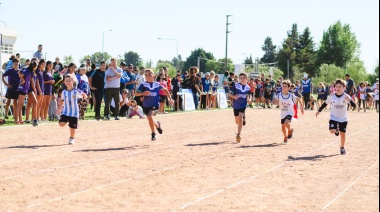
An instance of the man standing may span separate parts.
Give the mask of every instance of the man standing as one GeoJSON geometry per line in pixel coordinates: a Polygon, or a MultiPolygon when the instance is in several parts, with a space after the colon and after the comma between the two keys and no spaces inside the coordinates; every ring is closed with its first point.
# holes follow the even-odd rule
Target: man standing
{"type": "Polygon", "coordinates": [[[377,77],[376,82],[372,87],[373,92],[377,87],[377,86],[379,83],[379,77],[378,79],[377,77]]]}
{"type": "MultiPolygon", "coordinates": [[[[347,74],[345,75],[346,79],[346,94],[348,94],[353,100],[355,103],[355,86],[356,88],[354,80],[352,80],[349,74],[347,74]]],[[[348,110],[350,107],[350,105],[348,105],[348,110]]]]}
{"type": "Polygon", "coordinates": [[[135,94],[136,86],[138,83],[136,80],[136,76],[133,72],[133,65],[132,64],[128,65],[128,67],[127,74],[130,79],[131,80],[127,83],[126,84],[126,89],[130,90],[129,91],[129,99],[133,99],[135,98],[135,94]]]}
{"type": "Polygon", "coordinates": [[[274,80],[272,75],[269,75],[270,84],[272,88],[271,94],[271,98],[270,99],[272,103],[274,100],[274,99],[276,92],[276,81],[274,80]]]}
{"type": "Polygon", "coordinates": [[[92,73],[92,74],[89,78],[89,84],[92,91],[94,95],[93,94],[93,98],[95,109],[95,116],[98,121],[101,119],[100,112],[101,105],[104,94],[105,78],[105,73],[106,65],[105,61],[100,63],[100,68],[92,73]]]}
{"type": "Polygon", "coordinates": [[[43,52],[42,54],[43,46],[41,45],[42,44],[38,45],[38,51],[34,53],[33,57],[38,59],[39,60],[44,59],[43,52]]]}
{"type": "Polygon", "coordinates": [[[311,79],[309,79],[307,74],[305,74],[304,77],[305,78],[301,81],[303,89],[302,94],[304,98],[304,101],[305,109],[309,109],[308,106],[307,106],[310,100],[311,94],[313,89],[313,85],[311,79]]]}
{"type": "MultiPolygon", "coordinates": [[[[106,88],[105,116],[105,120],[110,120],[110,106],[112,99],[113,98],[115,102],[116,103],[120,102],[120,79],[122,76],[123,69],[117,67],[117,60],[114,58],[111,59],[111,65],[110,63],[109,68],[106,72],[106,88]]],[[[115,120],[120,120],[118,116],[119,112],[119,104],[115,104],[115,120]]]]}
{"type": "Polygon", "coordinates": [[[120,79],[120,92],[122,93],[123,90],[126,89],[126,83],[129,83],[130,81],[130,79],[128,75],[128,68],[125,62],[121,62],[120,65],[121,69],[123,70],[122,77],[120,79]]]}
{"type": "Polygon", "coordinates": [[[56,57],[55,62],[54,61],[53,66],[55,73],[61,73],[59,72],[63,71],[64,68],[61,62],[60,61],[59,57],[56,57]]]}
{"type": "Polygon", "coordinates": [[[178,95],[182,86],[181,86],[183,79],[182,80],[182,76],[179,72],[176,77],[175,79],[174,77],[171,83],[173,88],[173,99],[175,102],[175,111],[183,110],[182,103],[182,97],[178,95]]]}

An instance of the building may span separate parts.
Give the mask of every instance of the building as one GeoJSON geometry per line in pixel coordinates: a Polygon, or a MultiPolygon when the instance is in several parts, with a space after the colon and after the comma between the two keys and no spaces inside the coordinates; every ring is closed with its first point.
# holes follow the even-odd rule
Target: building
{"type": "Polygon", "coordinates": [[[12,54],[16,54],[16,52],[14,52],[15,48],[16,41],[19,34],[17,31],[7,27],[0,27],[0,34],[2,35],[2,39],[1,50],[0,59],[1,65],[8,61],[9,61],[9,59],[12,54]]]}

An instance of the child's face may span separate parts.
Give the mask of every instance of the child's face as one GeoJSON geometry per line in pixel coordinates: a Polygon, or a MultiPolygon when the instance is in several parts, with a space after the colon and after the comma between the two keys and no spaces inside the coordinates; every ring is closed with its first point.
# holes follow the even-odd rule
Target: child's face
{"type": "Polygon", "coordinates": [[[321,84],[319,84],[319,88],[322,88],[324,86],[321,84]]]}
{"type": "Polygon", "coordinates": [[[133,106],[131,107],[136,107],[136,103],[134,102],[133,101],[131,105],[133,106]]]}
{"type": "Polygon", "coordinates": [[[74,82],[73,81],[70,77],[66,77],[65,79],[65,83],[66,87],[73,87],[74,82]]]}
{"type": "Polygon", "coordinates": [[[145,77],[147,82],[153,82],[154,78],[154,75],[150,72],[145,72],[145,77]]]}
{"type": "Polygon", "coordinates": [[[343,93],[345,89],[345,88],[346,87],[341,84],[337,84],[336,83],[335,88],[338,94],[339,93],[343,93]]]}
{"type": "Polygon", "coordinates": [[[242,75],[241,77],[240,75],[240,80],[241,84],[246,85],[248,82],[248,78],[246,76],[242,75]]]}
{"type": "Polygon", "coordinates": [[[287,84],[282,84],[282,91],[287,92],[289,92],[290,88],[287,84]]]}

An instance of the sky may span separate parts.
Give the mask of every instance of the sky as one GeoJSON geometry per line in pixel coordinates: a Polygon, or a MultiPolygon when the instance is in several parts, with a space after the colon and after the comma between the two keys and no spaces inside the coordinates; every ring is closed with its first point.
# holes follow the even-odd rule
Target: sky
{"type": "MultiPolygon", "coordinates": [[[[241,64],[248,55],[254,58],[263,56],[262,46],[267,36],[271,37],[275,45],[280,46],[293,23],[297,23],[300,32],[309,27],[317,47],[322,39],[323,33],[330,25],[339,20],[350,25],[358,40],[361,44],[361,58],[365,63],[368,72],[372,72],[379,62],[379,0],[307,0],[265,0],[260,1],[254,0],[106,0],[0,0],[0,20],[6,22],[7,26],[18,31],[20,36],[16,43],[16,51],[36,51],[38,44],[43,44],[48,59],[53,60],[57,56],[62,58],[66,55],[72,55],[77,63],[83,56],[102,51],[102,40],[104,31],[104,50],[115,57],[129,51],[136,51],[144,61],[170,60],[177,55],[177,45],[175,41],[165,40],[158,40],[158,38],[172,38],[178,41],[179,54],[184,58],[188,57],[192,51],[198,48],[202,48],[211,53],[218,59],[225,57],[225,45],[226,15],[233,15],[230,19],[229,49],[228,54],[235,64],[241,64]]],[[[31,54],[24,52],[25,58],[31,54]]]]}

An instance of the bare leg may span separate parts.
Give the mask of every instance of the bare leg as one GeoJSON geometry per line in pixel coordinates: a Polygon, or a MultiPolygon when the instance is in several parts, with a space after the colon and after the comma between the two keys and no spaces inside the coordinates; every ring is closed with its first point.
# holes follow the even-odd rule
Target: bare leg
{"type": "Polygon", "coordinates": [[[239,113],[239,117],[237,117],[238,119],[238,135],[241,135],[242,130],[243,126],[243,121],[244,113],[239,113]]]}
{"type": "Polygon", "coordinates": [[[71,128],[70,129],[70,137],[74,139],[75,137],[75,129],[71,128]]]}
{"type": "Polygon", "coordinates": [[[10,104],[11,103],[11,99],[7,99],[5,109],[5,117],[8,117],[10,104]]]}
{"type": "Polygon", "coordinates": [[[21,122],[23,121],[22,113],[22,109],[24,102],[26,96],[24,95],[19,95],[19,98],[17,104],[18,102],[17,109],[17,113],[16,113],[18,116],[18,121],[21,122]]]}
{"type": "Polygon", "coordinates": [[[341,133],[343,132],[340,133],[341,137],[341,148],[344,148],[345,147],[346,137],[346,133],[341,133]]]}
{"type": "Polygon", "coordinates": [[[18,122],[19,119],[17,118],[19,117],[18,114],[18,108],[17,110],[18,101],[19,100],[15,99],[13,101],[13,116],[15,120],[15,122],[18,122]]]}

